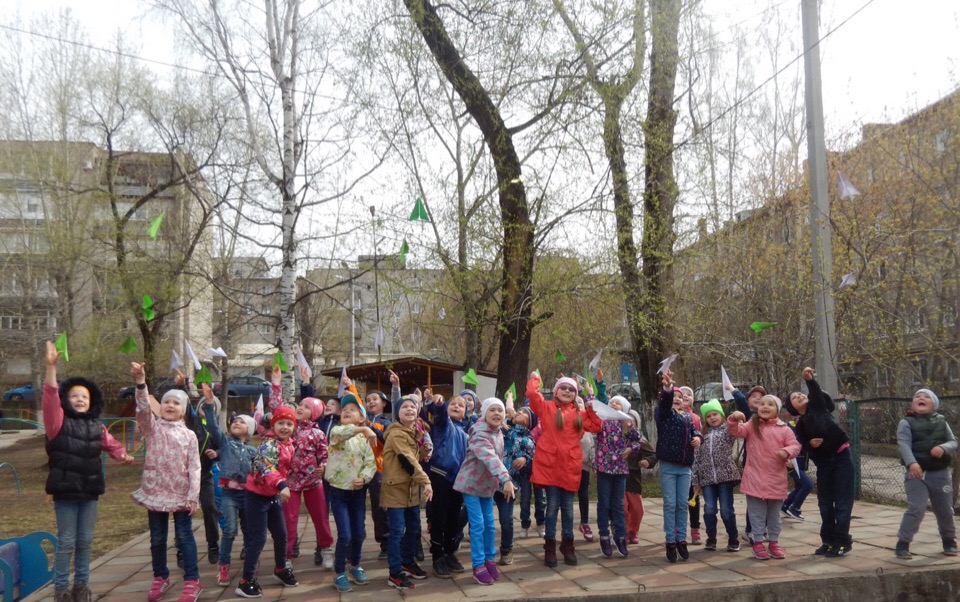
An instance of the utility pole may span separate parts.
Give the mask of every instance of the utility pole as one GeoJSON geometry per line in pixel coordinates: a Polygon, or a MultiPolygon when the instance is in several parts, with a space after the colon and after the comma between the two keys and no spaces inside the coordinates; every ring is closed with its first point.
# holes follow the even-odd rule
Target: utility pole
{"type": "Polygon", "coordinates": [[[802,20],[805,72],[805,95],[807,127],[811,241],[816,320],[815,327],[815,368],[818,381],[823,390],[835,395],[839,392],[836,365],[837,343],[835,329],[835,315],[831,284],[832,262],[832,250],[830,217],[830,200],[828,194],[826,156],[821,80],[818,23],[818,0],[802,0],[802,20]]]}
{"type": "Polygon", "coordinates": [[[353,272],[349,266],[345,261],[341,261],[341,267],[347,272],[349,296],[350,322],[350,366],[356,365],[356,312],[355,299],[354,276],[353,272]]]}

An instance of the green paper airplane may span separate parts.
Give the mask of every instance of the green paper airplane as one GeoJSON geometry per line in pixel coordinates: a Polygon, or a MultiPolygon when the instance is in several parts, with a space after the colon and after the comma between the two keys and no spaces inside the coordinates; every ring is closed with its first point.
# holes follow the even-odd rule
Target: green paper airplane
{"type": "Polygon", "coordinates": [[[555,355],[555,361],[559,363],[565,362],[566,358],[562,352],[558,351],[557,351],[555,355]]]}
{"type": "Polygon", "coordinates": [[[68,346],[67,339],[67,335],[66,330],[59,335],[55,341],[55,347],[65,361],[69,361],[68,346]]]}
{"type": "Polygon", "coordinates": [[[160,228],[164,218],[165,213],[161,212],[158,216],[152,219],[149,224],[147,232],[150,237],[154,240],[156,240],[158,236],[160,228]]]}
{"type": "Polygon", "coordinates": [[[516,401],[517,399],[517,395],[516,384],[512,383],[507,392],[508,393],[512,394],[513,400],[516,401]]]}
{"type": "Polygon", "coordinates": [[[144,318],[147,322],[152,321],[155,317],[155,310],[152,309],[153,303],[152,299],[148,294],[143,296],[142,304],[140,309],[144,316],[144,318]]]}
{"type": "Polygon", "coordinates": [[[415,205],[408,221],[420,221],[429,222],[431,221],[422,198],[418,197],[416,200],[415,205]]]}
{"type": "Polygon", "coordinates": [[[280,367],[281,371],[285,372],[289,371],[289,367],[285,361],[283,357],[282,352],[278,351],[274,359],[273,365],[280,367]]]}
{"type": "Polygon", "coordinates": [[[118,351],[122,353],[129,354],[139,348],[133,336],[131,335],[122,343],[118,349],[118,351]]]}
{"type": "Polygon", "coordinates": [[[462,380],[465,384],[474,385],[474,386],[478,385],[478,381],[474,368],[469,368],[467,373],[462,376],[462,380]]]}
{"type": "Polygon", "coordinates": [[[754,322],[750,324],[750,328],[756,333],[758,334],[764,330],[765,330],[770,328],[778,324],[775,322],[754,322]]]}
{"type": "Polygon", "coordinates": [[[207,366],[203,365],[199,371],[195,374],[194,381],[197,384],[212,384],[212,376],[207,366]]]}
{"type": "Polygon", "coordinates": [[[409,252],[409,247],[406,239],[403,239],[399,252],[401,262],[405,262],[406,256],[409,252]]]}

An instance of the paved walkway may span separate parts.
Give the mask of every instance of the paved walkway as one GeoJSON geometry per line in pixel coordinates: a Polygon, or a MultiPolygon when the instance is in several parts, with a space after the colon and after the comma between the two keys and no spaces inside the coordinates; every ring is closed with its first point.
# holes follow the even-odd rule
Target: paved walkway
{"type": "MultiPolygon", "coordinates": [[[[777,582],[831,578],[866,577],[941,569],[960,570],[960,560],[943,556],[933,514],[929,512],[913,544],[914,560],[896,560],[893,551],[902,509],[863,503],[856,504],[852,530],[856,542],[850,555],[837,560],[812,555],[819,542],[819,520],[813,495],[806,505],[806,522],[785,519],[781,541],[787,552],[787,561],[757,561],[745,545],[740,552],[706,551],[700,546],[691,546],[690,561],[668,564],[663,553],[661,499],[646,500],[639,545],[630,546],[630,557],[603,558],[597,543],[586,544],[577,532],[578,566],[549,569],[542,564],[542,541],[533,536],[516,542],[514,564],[503,569],[504,579],[492,586],[479,586],[468,572],[451,579],[430,578],[416,582],[416,589],[399,592],[387,586],[387,564],[376,559],[378,548],[369,535],[364,548],[363,565],[372,583],[365,587],[357,587],[344,598],[381,601],[404,598],[447,602],[468,598],[505,599],[593,598],[601,600],[644,592],[649,594],[684,590],[686,595],[697,595],[697,601],[753,595],[758,586],[777,582]]],[[[145,600],[152,576],[147,532],[94,562],[91,588],[103,602],[145,600]]],[[[304,516],[300,519],[304,555],[293,562],[300,586],[285,589],[269,575],[261,579],[265,600],[335,600],[341,598],[332,585],[332,573],[312,565],[315,537],[304,516]]],[[[234,561],[233,582],[226,588],[216,586],[215,567],[201,558],[202,600],[241,600],[233,593],[239,580],[239,561],[234,561]]],[[[177,575],[172,543],[169,558],[174,583],[165,600],[176,600],[181,588],[182,574],[177,575]]],[[[51,587],[30,596],[30,601],[53,600],[51,587]]],[[[736,501],[738,520],[744,516],[745,497],[738,495],[736,501]]],[[[469,566],[467,540],[458,557],[469,566]]],[[[856,580],[838,579],[852,588],[856,580]]],[[[270,565],[270,554],[261,558],[265,566],[270,565]]],[[[421,565],[430,572],[429,558],[421,565]]],[[[202,529],[197,534],[202,550],[202,529]]],[[[373,531],[368,521],[368,535],[373,531]]]]}

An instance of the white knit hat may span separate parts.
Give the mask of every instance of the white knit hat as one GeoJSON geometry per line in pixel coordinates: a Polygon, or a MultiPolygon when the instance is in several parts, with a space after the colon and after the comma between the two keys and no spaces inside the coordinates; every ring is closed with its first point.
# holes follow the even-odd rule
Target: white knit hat
{"type": "Polygon", "coordinates": [[[499,406],[501,410],[505,411],[505,407],[503,402],[500,399],[493,397],[486,399],[482,402],[479,417],[481,421],[485,420],[486,413],[491,407],[495,406],[499,406]]]}
{"type": "Polygon", "coordinates": [[[616,401],[620,403],[621,407],[621,411],[624,413],[629,414],[632,408],[631,404],[624,397],[619,395],[615,395],[608,401],[611,402],[616,401]]]}
{"type": "Polygon", "coordinates": [[[247,438],[252,437],[256,432],[256,423],[252,417],[248,415],[243,414],[239,414],[234,418],[242,420],[245,424],[247,428],[247,438]]]}

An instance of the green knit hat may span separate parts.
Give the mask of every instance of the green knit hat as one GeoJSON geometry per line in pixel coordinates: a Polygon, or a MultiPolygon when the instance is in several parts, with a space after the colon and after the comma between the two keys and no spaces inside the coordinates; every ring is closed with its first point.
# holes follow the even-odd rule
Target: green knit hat
{"type": "Polygon", "coordinates": [[[725,413],[723,407],[718,399],[712,399],[707,402],[701,405],[700,410],[701,415],[705,419],[708,413],[713,412],[717,412],[723,417],[725,417],[725,413]]]}

